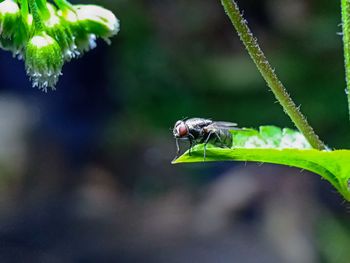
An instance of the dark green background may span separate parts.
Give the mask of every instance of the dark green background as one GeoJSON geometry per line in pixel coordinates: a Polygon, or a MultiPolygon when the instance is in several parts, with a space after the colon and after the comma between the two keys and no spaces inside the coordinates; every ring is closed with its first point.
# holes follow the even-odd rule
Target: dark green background
{"type": "MultiPolygon", "coordinates": [[[[10,131],[0,133],[0,164],[1,168],[0,203],[0,262],[260,262],[348,262],[350,240],[348,206],[328,183],[306,171],[276,165],[249,163],[230,163],[171,165],[176,149],[171,129],[176,121],[185,117],[200,117],[237,122],[241,127],[258,128],[261,124],[293,128],[292,124],[262,79],[235,32],[219,1],[199,0],[105,0],[85,2],[99,4],[114,11],[121,23],[121,30],[109,46],[100,40],[96,49],[65,65],[56,91],[45,94],[36,89],[31,89],[21,61],[14,60],[9,52],[0,51],[0,131],[10,131]]],[[[249,25],[284,85],[315,130],[331,149],[350,148],[349,122],[341,35],[340,1],[284,0],[240,0],[239,4],[249,25]]]]}

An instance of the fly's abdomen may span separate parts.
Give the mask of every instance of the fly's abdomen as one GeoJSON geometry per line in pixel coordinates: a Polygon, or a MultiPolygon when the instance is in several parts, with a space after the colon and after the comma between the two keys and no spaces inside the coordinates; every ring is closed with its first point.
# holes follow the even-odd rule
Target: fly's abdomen
{"type": "Polygon", "coordinates": [[[233,147],[232,146],[232,144],[233,140],[232,135],[229,130],[224,130],[221,132],[225,133],[221,136],[223,137],[222,140],[223,145],[224,145],[229,148],[233,147]]]}
{"type": "Polygon", "coordinates": [[[214,140],[215,138],[214,143],[216,146],[223,147],[231,148],[232,147],[232,143],[233,139],[232,140],[232,135],[229,130],[223,129],[219,129],[216,133],[216,135],[213,134],[214,140]]]}

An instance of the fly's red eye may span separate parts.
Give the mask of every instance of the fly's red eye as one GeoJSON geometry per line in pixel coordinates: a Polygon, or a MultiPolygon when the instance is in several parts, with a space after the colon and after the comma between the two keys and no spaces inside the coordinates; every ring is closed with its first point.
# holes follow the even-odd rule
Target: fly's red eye
{"type": "Polygon", "coordinates": [[[176,127],[183,123],[183,121],[179,120],[175,123],[175,127],[176,127]]]}
{"type": "Polygon", "coordinates": [[[178,127],[178,132],[180,136],[184,136],[188,134],[188,129],[186,125],[182,123],[182,125],[181,123],[178,127]]]}

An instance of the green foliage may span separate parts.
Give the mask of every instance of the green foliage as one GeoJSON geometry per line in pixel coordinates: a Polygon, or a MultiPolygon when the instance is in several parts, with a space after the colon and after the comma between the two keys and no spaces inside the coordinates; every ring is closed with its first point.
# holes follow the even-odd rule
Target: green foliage
{"type": "Polygon", "coordinates": [[[245,128],[244,131],[235,130],[231,131],[233,138],[233,147],[246,148],[273,148],[282,149],[287,148],[308,149],[312,148],[308,142],[302,134],[293,130],[287,128],[281,129],[275,126],[261,126],[258,131],[253,129],[249,129],[245,128]]]}
{"type": "MultiPolygon", "coordinates": [[[[251,161],[273,163],[297,167],[311,171],[320,175],[327,180],[343,195],[346,200],[350,200],[350,192],[348,188],[348,181],[350,177],[350,150],[321,151],[312,149],[309,144],[301,133],[288,129],[283,129],[273,126],[262,126],[258,131],[251,129],[246,129],[242,131],[231,131],[233,138],[233,144],[231,149],[217,148],[207,144],[206,161],[251,161]]],[[[190,156],[188,151],[172,163],[203,162],[203,144],[192,148],[190,156]]]]}

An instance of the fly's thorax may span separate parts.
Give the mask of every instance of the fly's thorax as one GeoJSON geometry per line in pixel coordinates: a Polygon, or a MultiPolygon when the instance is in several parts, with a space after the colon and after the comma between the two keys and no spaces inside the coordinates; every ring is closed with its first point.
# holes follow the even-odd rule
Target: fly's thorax
{"type": "Polygon", "coordinates": [[[193,129],[201,129],[206,126],[214,122],[208,119],[200,118],[192,118],[185,121],[186,125],[188,126],[190,130],[193,129]]]}

